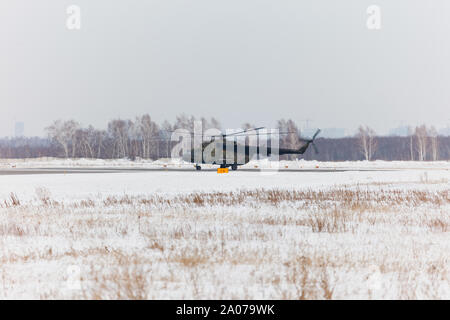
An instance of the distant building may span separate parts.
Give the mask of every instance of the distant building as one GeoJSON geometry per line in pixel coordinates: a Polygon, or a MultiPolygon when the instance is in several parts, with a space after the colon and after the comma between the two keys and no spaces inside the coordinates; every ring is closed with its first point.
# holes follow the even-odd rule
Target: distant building
{"type": "Polygon", "coordinates": [[[24,135],[24,122],[16,122],[15,125],[15,137],[23,137],[24,135]]]}

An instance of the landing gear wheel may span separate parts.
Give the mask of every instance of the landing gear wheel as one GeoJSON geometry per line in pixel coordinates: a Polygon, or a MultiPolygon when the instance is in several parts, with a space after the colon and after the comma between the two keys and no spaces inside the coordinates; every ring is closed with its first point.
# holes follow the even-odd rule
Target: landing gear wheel
{"type": "Polygon", "coordinates": [[[196,166],[196,170],[199,171],[201,170],[201,166],[197,165],[196,166]]]}
{"type": "Polygon", "coordinates": [[[233,171],[236,171],[238,167],[237,164],[233,164],[231,167],[233,171]]]}

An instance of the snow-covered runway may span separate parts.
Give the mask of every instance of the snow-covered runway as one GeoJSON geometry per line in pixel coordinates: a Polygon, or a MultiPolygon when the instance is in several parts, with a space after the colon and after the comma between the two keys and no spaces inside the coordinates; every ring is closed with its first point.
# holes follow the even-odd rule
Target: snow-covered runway
{"type": "MultiPolygon", "coordinates": [[[[273,188],[291,189],[325,187],[351,184],[382,183],[403,184],[405,188],[424,181],[450,181],[450,171],[446,169],[420,169],[364,170],[338,169],[334,170],[326,169],[313,169],[270,171],[238,171],[225,174],[218,174],[214,171],[169,171],[129,169],[117,169],[113,170],[89,169],[89,171],[71,168],[66,170],[59,169],[55,172],[37,171],[22,171],[17,175],[0,175],[0,198],[6,198],[12,192],[24,199],[32,199],[37,188],[47,188],[55,199],[66,200],[107,195],[131,194],[136,195],[153,193],[170,194],[200,191],[204,192],[221,191],[231,191],[260,188],[268,189],[273,188]]],[[[427,188],[434,187],[427,184],[427,188]]]]}

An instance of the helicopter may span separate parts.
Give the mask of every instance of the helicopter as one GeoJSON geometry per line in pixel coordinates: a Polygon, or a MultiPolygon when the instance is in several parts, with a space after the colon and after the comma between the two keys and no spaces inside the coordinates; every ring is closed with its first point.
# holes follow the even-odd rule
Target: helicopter
{"type": "Polygon", "coordinates": [[[314,141],[321,131],[319,128],[311,139],[299,138],[305,144],[297,149],[272,147],[272,136],[277,136],[280,134],[287,134],[295,132],[276,132],[274,135],[271,131],[263,133],[259,131],[266,128],[260,127],[258,128],[253,128],[228,134],[210,135],[210,141],[204,141],[197,147],[192,147],[182,154],[182,159],[195,165],[196,170],[201,170],[201,164],[209,164],[218,165],[222,168],[231,168],[233,171],[238,169],[238,166],[245,165],[251,160],[255,158],[259,160],[261,156],[268,157],[275,155],[304,154],[310,145],[313,147],[315,152],[319,153],[314,141]],[[256,146],[252,146],[247,143],[238,143],[236,138],[240,136],[248,137],[251,135],[256,136],[256,146]],[[260,136],[266,136],[270,137],[265,145],[260,146],[260,136]]]}

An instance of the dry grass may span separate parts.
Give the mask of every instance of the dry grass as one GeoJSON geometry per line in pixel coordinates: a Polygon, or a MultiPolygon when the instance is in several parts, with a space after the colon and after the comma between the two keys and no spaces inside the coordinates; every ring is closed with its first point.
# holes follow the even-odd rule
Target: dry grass
{"type": "Polygon", "coordinates": [[[286,202],[297,202],[302,205],[298,209],[307,209],[314,205],[318,204],[324,207],[328,207],[328,203],[330,202],[339,204],[342,208],[362,211],[371,208],[385,210],[392,205],[402,205],[415,206],[420,203],[439,205],[450,203],[450,194],[448,191],[430,192],[418,190],[412,190],[407,192],[400,190],[381,189],[376,192],[361,189],[351,190],[344,188],[323,191],[311,190],[302,191],[292,190],[280,190],[276,189],[270,190],[261,189],[257,190],[248,190],[233,192],[190,193],[168,198],[157,195],[148,197],[140,196],[132,196],[126,195],[121,197],[111,196],[102,202],[106,206],[129,205],[137,204],[150,205],[165,205],[169,206],[180,205],[199,207],[248,205],[252,203],[272,205],[276,206],[286,202]]]}
{"type": "Polygon", "coordinates": [[[337,188],[325,190],[246,190],[228,193],[219,192],[183,194],[163,196],[157,194],[136,196],[127,195],[85,199],[71,202],[56,202],[46,189],[36,190],[36,201],[23,203],[13,192],[4,202],[0,210],[0,261],[2,265],[2,297],[113,299],[191,298],[208,299],[271,299],[402,298],[441,298],[450,296],[447,253],[450,248],[450,198],[448,190],[439,191],[399,190],[375,185],[371,187],[337,188]],[[80,267],[79,289],[67,289],[67,268],[74,265],[80,267]]]}
{"type": "Polygon", "coordinates": [[[7,208],[20,206],[21,204],[20,200],[19,199],[15,193],[11,192],[9,198],[10,199],[5,199],[3,203],[4,204],[3,207],[7,208]]]}

